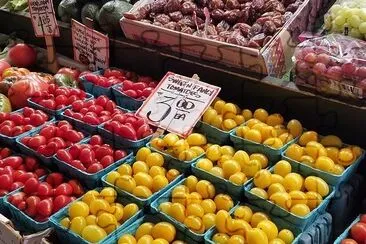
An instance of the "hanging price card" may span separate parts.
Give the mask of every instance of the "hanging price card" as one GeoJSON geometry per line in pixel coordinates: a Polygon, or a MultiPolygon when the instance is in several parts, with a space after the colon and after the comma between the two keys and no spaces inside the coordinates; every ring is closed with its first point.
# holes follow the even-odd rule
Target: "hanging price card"
{"type": "Polygon", "coordinates": [[[136,113],[139,116],[146,118],[150,124],[185,137],[189,134],[202,115],[218,94],[221,88],[190,78],[170,72],[168,72],[161,81],[152,94],[148,97],[144,103],[136,113]]]}
{"type": "Polygon", "coordinates": [[[54,36],[59,37],[60,35],[59,30],[55,16],[52,0],[28,0],[30,15],[36,38],[37,37],[54,36]]]}
{"type": "Polygon", "coordinates": [[[109,67],[109,40],[108,36],[102,34],[72,19],[72,40],[74,52],[74,60],[75,60],[89,66],[89,69],[92,70],[104,69],[109,67]]]}

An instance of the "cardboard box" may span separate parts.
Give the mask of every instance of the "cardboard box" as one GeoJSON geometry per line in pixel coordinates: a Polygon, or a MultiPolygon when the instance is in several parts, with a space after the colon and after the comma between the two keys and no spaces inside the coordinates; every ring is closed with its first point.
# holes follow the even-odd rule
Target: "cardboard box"
{"type": "MultiPolygon", "coordinates": [[[[273,38],[260,50],[246,47],[242,47],[224,42],[206,39],[153,25],[123,17],[120,22],[122,30],[127,38],[150,44],[157,45],[168,48],[175,52],[192,55],[214,63],[219,63],[265,75],[269,74],[278,77],[280,77],[288,71],[292,65],[291,58],[297,42],[297,38],[302,32],[307,30],[309,21],[307,21],[312,6],[309,0],[305,0],[291,18],[273,38]]],[[[153,0],[139,0],[129,12],[133,12],[153,0]]]]}
{"type": "Polygon", "coordinates": [[[14,228],[14,226],[11,220],[0,214],[0,243],[5,244],[35,244],[44,243],[43,238],[47,236],[51,233],[52,229],[50,228],[40,232],[32,234],[26,235],[24,235],[14,228]]]}

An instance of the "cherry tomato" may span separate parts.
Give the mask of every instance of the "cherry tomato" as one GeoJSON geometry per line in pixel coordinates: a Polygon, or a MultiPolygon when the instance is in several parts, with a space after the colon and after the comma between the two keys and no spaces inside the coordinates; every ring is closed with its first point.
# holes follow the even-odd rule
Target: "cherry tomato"
{"type": "Polygon", "coordinates": [[[82,139],[83,139],[83,135],[80,135],[77,131],[73,130],[69,130],[65,132],[64,140],[65,139],[66,139],[71,142],[73,143],[77,143],[78,142],[82,139]]]}
{"type": "Polygon", "coordinates": [[[130,97],[133,98],[137,98],[138,96],[137,92],[134,90],[125,90],[124,93],[125,95],[130,97]]]}
{"type": "Polygon", "coordinates": [[[53,203],[52,199],[43,199],[38,203],[36,209],[37,207],[37,214],[38,214],[44,217],[49,217],[52,213],[53,207],[53,203]]]}
{"type": "Polygon", "coordinates": [[[81,110],[83,108],[84,104],[85,103],[81,100],[76,100],[78,101],[74,101],[72,104],[72,110],[77,112],[81,110]]]}
{"type": "Polygon", "coordinates": [[[113,149],[108,146],[101,146],[95,150],[95,157],[97,160],[101,160],[104,156],[110,155],[108,156],[113,156],[113,149]]]}
{"type": "Polygon", "coordinates": [[[25,132],[24,127],[22,126],[16,126],[12,128],[11,133],[12,136],[17,136],[25,132]]]}
{"type": "Polygon", "coordinates": [[[100,121],[98,117],[96,116],[91,115],[93,114],[88,114],[88,113],[83,117],[83,121],[87,124],[92,125],[99,125],[100,123],[100,121]]]}
{"type": "Polygon", "coordinates": [[[365,241],[366,241],[366,224],[361,222],[357,223],[351,227],[351,236],[356,242],[361,243],[365,241]]]}
{"type": "Polygon", "coordinates": [[[358,244],[355,240],[351,239],[345,239],[341,241],[341,244],[358,244]]]}
{"type": "Polygon", "coordinates": [[[0,131],[0,133],[4,135],[9,136],[11,135],[12,127],[8,125],[3,125],[5,126],[1,126],[0,131]]]}
{"type": "Polygon", "coordinates": [[[72,195],[73,191],[73,189],[70,184],[66,183],[63,183],[58,186],[57,187],[55,190],[55,196],[64,195],[68,195],[68,196],[72,195]]]}
{"type": "Polygon", "coordinates": [[[127,156],[127,155],[126,151],[122,150],[116,150],[114,153],[114,160],[117,161],[127,156]]]}
{"type": "Polygon", "coordinates": [[[12,156],[8,157],[2,160],[4,166],[9,166],[14,169],[17,169],[23,162],[23,158],[19,156],[12,156]]]}
{"type": "Polygon", "coordinates": [[[25,165],[27,170],[30,171],[34,171],[39,168],[39,165],[38,160],[32,157],[26,157],[24,161],[25,161],[25,165]]]}
{"type": "Polygon", "coordinates": [[[58,128],[52,125],[44,127],[40,130],[39,135],[44,136],[48,141],[51,138],[55,137],[57,129],[58,128]]]}
{"type": "Polygon", "coordinates": [[[93,135],[90,139],[89,144],[92,145],[101,145],[103,144],[103,140],[102,140],[101,136],[97,135],[93,135]]]}
{"type": "Polygon", "coordinates": [[[10,187],[10,191],[9,189],[10,192],[18,189],[24,186],[25,185],[21,182],[13,182],[11,186],[10,187]]]}
{"type": "Polygon", "coordinates": [[[80,151],[79,160],[84,164],[89,164],[93,163],[93,162],[95,159],[95,154],[92,150],[88,148],[85,148],[80,151]]]}
{"type": "Polygon", "coordinates": [[[13,113],[9,115],[9,119],[12,121],[17,125],[24,125],[24,116],[22,114],[18,113],[13,113]]]}
{"type": "Polygon", "coordinates": [[[123,82],[122,91],[132,90],[133,89],[133,85],[134,83],[132,81],[128,80],[124,80],[123,82]]]}
{"type": "Polygon", "coordinates": [[[44,107],[49,109],[53,109],[52,110],[56,107],[56,102],[54,100],[50,99],[44,99],[40,101],[39,104],[44,107]]]}
{"type": "Polygon", "coordinates": [[[108,100],[109,102],[109,98],[103,95],[101,96],[100,96],[95,100],[95,104],[100,106],[105,107],[105,106],[107,102],[108,100]]]}
{"type": "Polygon", "coordinates": [[[39,177],[43,176],[47,174],[47,171],[46,170],[42,168],[39,168],[35,170],[34,173],[39,177]]]}
{"type": "Polygon", "coordinates": [[[105,168],[114,163],[114,159],[113,156],[109,155],[107,155],[103,157],[100,161],[100,163],[103,167],[104,168],[105,168]]]}
{"type": "Polygon", "coordinates": [[[25,211],[30,217],[34,217],[36,215],[37,211],[37,206],[41,200],[40,199],[38,196],[31,196],[26,199],[26,203],[27,207],[25,211]]]}
{"type": "Polygon", "coordinates": [[[35,126],[39,126],[43,124],[44,124],[44,122],[48,119],[46,118],[45,120],[44,116],[40,115],[42,114],[37,114],[36,113],[32,114],[29,118],[30,118],[30,121],[31,125],[35,126]]]}
{"type": "Polygon", "coordinates": [[[131,140],[137,140],[137,138],[136,131],[131,127],[133,126],[122,125],[124,124],[121,124],[119,129],[118,134],[123,137],[131,140]]]}
{"type": "Polygon", "coordinates": [[[38,179],[33,177],[28,179],[27,179],[24,184],[23,192],[29,195],[30,194],[37,192],[39,184],[40,184],[38,179]]]}
{"type": "Polygon", "coordinates": [[[104,72],[103,76],[107,78],[114,76],[115,77],[123,77],[124,75],[124,73],[122,71],[113,69],[106,69],[104,72]]]}
{"type": "Polygon", "coordinates": [[[45,151],[43,155],[47,157],[50,157],[56,153],[59,148],[57,143],[55,142],[49,142],[46,146],[45,151]]]}
{"type": "Polygon", "coordinates": [[[72,179],[74,180],[70,180],[68,183],[72,188],[73,189],[73,193],[72,194],[76,196],[80,196],[84,194],[84,190],[80,183],[76,180],[72,179]]]}
{"type": "Polygon", "coordinates": [[[14,194],[9,196],[9,202],[13,204],[14,206],[18,206],[20,202],[24,201],[24,200],[26,196],[27,195],[23,192],[16,192],[18,193],[14,193],[14,194]]]}
{"type": "Polygon", "coordinates": [[[86,171],[86,169],[84,165],[79,161],[81,160],[72,160],[70,164],[71,165],[76,168],[83,171],[86,171]]]}
{"type": "Polygon", "coordinates": [[[35,178],[35,175],[31,172],[27,172],[17,177],[17,180],[25,184],[29,179],[34,178],[35,178]]]}
{"type": "Polygon", "coordinates": [[[99,163],[94,163],[88,167],[87,172],[92,174],[95,173],[96,173],[103,169],[103,166],[99,163]]]}
{"type": "Polygon", "coordinates": [[[112,113],[116,107],[116,105],[112,100],[108,100],[104,107],[105,109],[106,110],[112,113]]]}
{"type": "Polygon", "coordinates": [[[11,175],[7,174],[2,174],[4,175],[0,175],[1,188],[6,190],[9,191],[11,186],[13,182],[13,177],[11,175]]]}
{"type": "Polygon", "coordinates": [[[68,98],[64,95],[58,95],[57,97],[56,95],[55,101],[56,105],[61,105],[70,104],[66,102],[68,102],[68,98]]]}
{"type": "Polygon", "coordinates": [[[37,135],[39,136],[35,136],[31,138],[30,138],[27,144],[27,146],[35,150],[42,145],[45,145],[47,141],[46,137],[45,137],[41,135],[37,135]]]}
{"type": "Polygon", "coordinates": [[[45,182],[41,182],[38,187],[37,189],[38,195],[38,196],[43,197],[48,197],[52,196],[52,187],[49,183],[45,182]]]}
{"type": "Polygon", "coordinates": [[[2,148],[0,151],[0,159],[2,159],[8,157],[12,154],[12,152],[9,148],[5,147],[6,148],[2,148]]]}
{"type": "Polygon", "coordinates": [[[55,187],[56,187],[63,183],[64,179],[64,176],[60,173],[54,172],[52,173],[51,173],[47,176],[46,181],[50,186],[55,187]]]}
{"type": "Polygon", "coordinates": [[[86,73],[88,74],[85,74],[81,77],[84,79],[95,84],[97,84],[99,80],[99,76],[95,74],[91,73],[86,73]]]}
{"type": "MultiPolygon", "coordinates": [[[[0,112],[0,122],[4,121],[5,120],[9,119],[10,113],[2,112],[0,112]]],[[[23,116],[24,114],[24,109],[23,111],[23,116]]],[[[25,109],[28,107],[23,108],[25,109]]]]}
{"type": "Polygon", "coordinates": [[[70,163],[73,159],[73,158],[70,153],[70,152],[64,149],[61,149],[57,151],[56,155],[58,159],[67,163],[70,163]]]}
{"type": "Polygon", "coordinates": [[[54,142],[58,145],[56,146],[61,149],[61,148],[65,148],[66,147],[66,143],[65,142],[62,138],[58,137],[54,137],[48,140],[48,143],[53,142],[54,142]]]}
{"type": "Polygon", "coordinates": [[[58,197],[57,195],[53,201],[53,211],[56,212],[71,202],[71,200],[70,196],[60,195],[58,197]]]}

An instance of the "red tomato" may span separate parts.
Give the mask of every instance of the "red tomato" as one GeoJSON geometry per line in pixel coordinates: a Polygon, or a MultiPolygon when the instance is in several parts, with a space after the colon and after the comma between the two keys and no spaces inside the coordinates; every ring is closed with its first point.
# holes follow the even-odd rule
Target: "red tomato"
{"type": "Polygon", "coordinates": [[[40,135],[36,136],[35,136],[31,138],[30,138],[27,144],[27,146],[35,150],[42,145],[45,145],[47,141],[47,140],[44,136],[40,135]]]}
{"type": "Polygon", "coordinates": [[[20,176],[26,173],[26,171],[22,170],[16,170],[14,171],[12,177],[13,175],[13,179],[16,183],[16,181],[19,181],[19,176],[20,176]]]}
{"type": "Polygon", "coordinates": [[[362,214],[360,217],[360,222],[365,223],[366,223],[366,214],[362,214]]]}
{"type": "Polygon", "coordinates": [[[58,159],[67,163],[70,163],[73,159],[73,158],[69,152],[70,151],[68,151],[64,149],[61,149],[57,151],[56,155],[58,159]]]}
{"type": "Polygon", "coordinates": [[[150,95],[154,90],[154,88],[150,87],[145,88],[142,92],[142,96],[146,98],[150,96],[150,95]]]}
{"type": "Polygon", "coordinates": [[[83,135],[82,137],[77,131],[73,130],[69,130],[65,132],[64,139],[65,139],[73,143],[76,143],[83,139],[83,135]]]}
{"type": "Polygon", "coordinates": [[[9,193],[9,191],[2,189],[0,189],[0,196],[4,196],[9,193]]]}
{"type": "Polygon", "coordinates": [[[46,118],[39,113],[40,114],[33,113],[35,114],[33,114],[29,117],[31,121],[30,120],[31,125],[35,126],[39,126],[45,123],[47,119],[48,118],[46,118]]]}
{"type": "Polygon", "coordinates": [[[83,75],[82,78],[86,80],[95,84],[98,84],[99,80],[99,76],[95,74],[91,73],[87,73],[83,75]]]}
{"type": "Polygon", "coordinates": [[[11,156],[9,157],[8,157],[4,159],[3,158],[3,162],[4,166],[9,166],[13,168],[13,169],[17,169],[23,162],[23,158],[19,156],[11,156]]]}
{"type": "Polygon", "coordinates": [[[101,96],[100,96],[95,100],[95,104],[100,106],[105,107],[105,106],[107,102],[108,100],[109,102],[109,98],[103,95],[101,96]]]}
{"type": "Polygon", "coordinates": [[[116,150],[114,153],[114,160],[117,161],[127,156],[127,155],[126,151],[122,150],[116,150]]]}
{"type": "Polygon", "coordinates": [[[28,179],[33,178],[35,178],[35,175],[31,172],[27,172],[23,174],[17,177],[19,178],[17,180],[25,184],[26,183],[28,179]]]}
{"type": "Polygon", "coordinates": [[[56,107],[56,102],[54,100],[50,99],[44,99],[40,101],[39,104],[44,107],[52,110],[56,107]]]}
{"type": "Polygon", "coordinates": [[[2,174],[4,175],[0,175],[1,188],[9,191],[11,186],[13,182],[13,177],[11,175],[7,174],[2,174]]]}
{"type": "Polygon", "coordinates": [[[358,244],[355,240],[351,239],[345,239],[341,241],[341,244],[358,244]]]}
{"type": "Polygon", "coordinates": [[[43,197],[48,197],[52,196],[52,187],[49,183],[45,182],[41,182],[38,187],[37,189],[38,195],[38,196],[43,197]]]}
{"type": "Polygon", "coordinates": [[[89,144],[92,145],[102,145],[103,143],[103,141],[100,135],[93,135],[90,139],[89,144]]]}
{"type": "Polygon", "coordinates": [[[22,114],[18,113],[13,113],[9,115],[9,119],[15,123],[15,125],[24,125],[24,116],[22,114]]]}
{"type": "Polygon", "coordinates": [[[71,161],[70,165],[71,165],[76,168],[82,171],[86,171],[86,169],[82,163],[81,164],[80,160],[74,160],[72,161],[71,161]]]}
{"type": "Polygon", "coordinates": [[[64,126],[67,128],[72,129],[72,125],[67,121],[66,120],[62,120],[63,121],[59,121],[57,124],[58,127],[60,128],[64,126]]]}
{"type": "Polygon", "coordinates": [[[133,88],[134,83],[132,81],[128,80],[124,80],[123,82],[123,86],[120,88],[122,88],[121,92],[122,91],[132,90],[133,88]]]}
{"type": "Polygon", "coordinates": [[[130,97],[133,98],[137,98],[138,96],[137,92],[134,90],[125,90],[124,93],[125,95],[130,97]]]}
{"type": "Polygon", "coordinates": [[[25,211],[29,216],[34,217],[36,215],[37,211],[37,206],[41,200],[40,199],[38,196],[31,196],[26,199],[26,204],[27,206],[25,211]]]}
{"type": "Polygon", "coordinates": [[[106,110],[112,113],[116,107],[116,105],[112,100],[108,100],[104,107],[105,109],[106,110]]]}
{"type": "Polygon", "coordinates": [[[72,194],[76,196],[80,196],[84,194],[84,190],[80,183],[76,180],[72,179],[74,180],[70,180],[68,183],[72,188],[73,189],[73,193],[72,194]]]}
{"type": "Polygon", "coordinates": [[[17,206],[19,210],[24,211],[26,210],[27,205],[25,201],[21,201],[18,205],[19,206],[17,206]]]}
{"type": "Polygon", "coordinates": [[[109,155],[107,155],[103,157],[100,161],[100,163],[103,167],[104,168],[105,168],[114,163],[114,159],[113,156],[109,155]]]}
{"type": "Polygon", "coordinates": [[[43,152],[43,155],[47,157],[51,157],[52,156],[56,153],[59,148],[57,143],[55,142],[51,142],[47,144],[43,152]]]}
{"type": "Polygon", "coordinates": [[[28,45],[24,44],[17,44],[11,48],[10,49],[8,53],[8,58],[10,62],[12,65],[20,68],[24,68],[29,67],[35,64],[36,62],[36,57],[37,55],[35,49],[28,45]]]}
{"type": "Polygon", "coordinates": [[[102,146],[98,148],[95,151],[95,157],[97,160],[101,160],[104,156],[110,155],[108,156],[113,156],[113,149],[111,147],[107,146],[102,146]]]}
{"type": "Polygon", "coordinates": [[[25,132],[24,127],[22,126],[16,126],[12,128],[11,133],[12,136],[17,136],[25,132]]]}
{"type": "Polygon", "coordinates": [[[28,107],[24,107],[23,110],[23,115],[27,117],[28,117],[34,113],[36,111],[32,108],[28,107]]]}
{"type": "Polygon", "coordinates": [[[115,77],[123,77],[124,75],[124,73],[122,71],[113,69],[106,69],[104,72],[103,76],[107,78],[114,76],[115,77]]]}
{"type": "Polygon", "coordinates": [[[9,196],[9,202],[13,204],[14,206],[18,206],[20,202],[24,201],[24,200],[26,196],[27,195],[23,192],[16,192],[18,193],[14,193],[14,194],[9,196]]]}
{"type": "Polygon", "coordinates": [[[366,224],[364,223],[358,222],[360,223],[356,223],[353,227],[352,225],[351,232],[351,236],[355,241],[360,243],[366,241],[366,224]]]}
{"type": "MultiPolygon", "coordinates": [[[[28,124],[24,126],[23,129],[25,132],[30,130],[34,128],[32,125],[28,124]]],[[[30,118],[27,118],[24,120],[28,119],[30,118]]]]}
{"type": "Polygon", "coordinates": [[[49,139],[54,137],[56,133],[57,129],[58,128],[53,125],[52,125],[44,127],[40,130],[39,135],[40,135],[44,136],[48,141],[49,139]]]}
{"type": "Polygon", "coordinates": [[[47,176],[46,181],[47,183],[53,187],[56,187],[63,183],[64,179],[64,177],[61,173],[53,172],[55,173],[51,173],[47,176]]]}
{"type": "MultiPolygon", "coordinates": [[[[10,113],[2,112],[0,112],[0,122],[3,122],[4,120],[8,120],[10,116],[10,113]]],[[[24,111],[23,109],[23,113],[24,115],[24,111]]],[[[28,107],[24,108],[25,109],[28,107]]]]}
{"type": "Polygon", "coordinates": [[[58,148],[61,149],[66,147],[66,143],[65,142],[62,138],[58,137],[55,137],[50,139],[49,138],[48,143],[53,142],[55,142],[56,143],[58,148]]]}
{"type": "Polygon", "coordinates": [[[95,154],[93,150],[92,152],[92,150],[88,148],[85,148],[80,151],[79,160],[84,164],[89,164],[93,163],[93,162],[95,159],[95,154]]]}
{"type": "Polygon", "coordinates": [[[74,145],[72,145],[69,150],[69,152],[71,156],[73,159],[77,159],[79,157],[81,149],[81,146],[76,144],[74,145]]]}
{"type": "Polygon", "coordinates": [[[60,95],[55,98],[55,102],[57,106],[59,105],[63,105],[70,104],[66,102],[68,102],[68,98],[64,95],[60,95]]]}
{"type": "Polygon", "coordinates": [[[72,110],[76,112],[78,112],[83,108],[84,104],[84,102],[80,100],[76,100],[78,101],[74,101],[72,104],[72,110]]]}
{"type": "Polygon", "coordinates": [[[83,120],[86,124],[93,125],[99,125],[100,123],[100,121],[98,117],[87,113],[83,118],[83,120]]]}
{"type": "Polygon", "coordinates": [[[69,203],[71,202],[71,198],[69,196],[59,195],[58,197],[57,195],[53,201],[53,212],[56,212],[65,206],[69,203]]]}
{"type": "Polygon", "coordinates": [[[120,125],[119,132],[118,130],[119,135],[125,138],[136,141],[137,139],[136,131],[131,127],[133,126],[122,125],[124,124],[120,125]]]}
{"type": "Polygon", "coordinates": [[[41,201],[37,204],[37,214],[44,217],[49,217],[52,213],[53,207],[53,203],[52,199],[45,199],[41,201]]]}
{"type": "Polygon", "coordinates": [[[34,173],[39,177],[43,176],[47,174],[47,171],[46,170],[42,168],[39,168],[35,170],[34,173]]]}
{"type": "Polygon", "coordinates": [[[24,184],[23,192],[29,195],[30,194],[37,192],[39,185],[40,184],[38,179],[33,177],[34,178],[29,178],[24,184]]]}
{"type": "Polygon", "coordinates": [[[25,164],[26,168],[28,171],[32,171],[32,172],[39,168],[39,164],[37,160],[38,159],[36,159],[32,157],[26,157],[25,160],[25,164]]]}
{"type": "Polygon", "coordinates": [[[57,187],[55,190],[55,196],[63,195],[67,195],[68,196],[72,195],[73,191],[73,189],[70,184],[66,183],[63,183],[58,186],[57,187]]]}
{"type": "Polygon", "coordinates": [[[7,136],[11,136],[12,127],[8,125],[3,125],[5,126],[1,126],[0,131],[0,133],[7,136]]]}
{"type": "Polygon", "coordinates": [[[103,166],[99,163],[93,163],[92,165],[88,167],[87,172],[92,174],[95,173],[96,173],[103,169],[103,166]]]}
{"type": "Polygon", "coordinates": [[[18,189],[24,186],[25,185],[21,182],[13,182],[10,188],[10,191],[13,191],[18,189]]]}
{"type": "Polygon", "coordinates": [[[137,90],[141,90],[141,91],[147,87],[147,84],[143,82],[135,82],[137,83],[133,83],[132,89],[136,91],[137,90]]]}

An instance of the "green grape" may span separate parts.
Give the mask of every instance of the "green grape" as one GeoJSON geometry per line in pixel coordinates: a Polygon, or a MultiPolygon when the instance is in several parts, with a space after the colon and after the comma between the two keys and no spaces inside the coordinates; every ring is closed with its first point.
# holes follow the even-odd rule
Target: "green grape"
{"type": "Polygon", "coordinates": [[[350,36],[356,38],[362,39],[363,35],[361,34],[357,28],[352,28],[349,33],[350,36]]]}
{"type": "Polygon", "coordinates": [[[366,34],[366,22],[364,22],[360,24],[358,28],[360,33],[365,34],[366,34]]]}
{"type": "Polygon", "coordinates": [[[360,18],[364,21],[366,21],[366,9],[361,9],[360,12],[359,17],[360,15],[360,18]]]}
{"type": "Polygon", "coordinates": [[[346,7],[345,6],[343,10],[344,12],[344,17],[347,18],[351,17],[352,15],[352,10],[350,8],[346,7]]]}
{"type": "Polygon", "coordinates": [[[346,23],[344,22],[346,21],[344,17],[340,15],[336,17],[335,20],[335,24],[340,26],[346,23]]]}
{"type": "Polygon", "coordinates": [[[330,9],[331,14],[336,14],[343,8],[338,4],[334,4],[330,9]]]}
{"type": "Polygon", "coordinates": [[[351,24],[349,25],[355,28],[358,28],[359,24],[360,26],[361,21],[360,17],[358,17],[357,15],[353,15],[347,19],[347,23],[351,24]]]}

